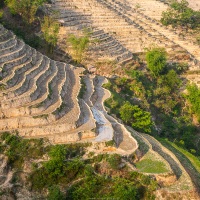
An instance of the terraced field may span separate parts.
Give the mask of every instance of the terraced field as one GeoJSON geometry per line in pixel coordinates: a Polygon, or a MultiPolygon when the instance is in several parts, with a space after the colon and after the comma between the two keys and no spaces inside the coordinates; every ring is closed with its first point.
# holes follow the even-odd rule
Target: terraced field
{"type": "MultiPolygon", "coordinates": [[[[0,25],[0,66],[1,70],[0,75],[1,79],[0,84],[0,131],[3,132],[7,131],[14,132],[25,138],[42,138],[47,137],[52,143],[57,144],[79,142],[88,142],[99,143],[114,140],[116,145],[115,152],[120,154],[126,156],[138,151],[140,155],[135,165],[137,171],[149,174],[154,175],[160,183],[161,187],[159,191],[169,191],[176,194],[180,192],[192,193],[196,190],[191,179],[194,175],[188,171],[187,165],[181,163],[181,159],[170,151],[154,138],[146,134],[138,133],[130,128],[126,127],[115,118],[107,113],[104,107],[103,102],[111,96],[110,92],[101,86],[107,81],[106,77],[93,75],[83,75],[84,69],[73,66],[69,64],[52,60],[38,52],[19,39],[10,31],[0,25]],[[82,97],[78,98],[81,87],[81,77],[86,88],[82,97]],[[149,160],[151,162],[148,167],[149,160]]],[[[92,37],[99,40],[99,44],[91,47],[90,51],[95,53],[92,56],[102,59],[113,59],[120,65],[126,65],[134,62],[133,53],[138,53],[143,52],[144,48],[154,43],[166,48],[169,53],[174,54],[178,53],[186,56],[186,60],[189,61],[191,71],[198,71],[200,66],[200,56],[197,45],[192,42],[189,38],[185,39],[181,38],[178,32],[164,28],[158,21],[161,15],[161,11],[166,10],[167,4],[160,1],[153,0],[149,1],[145,0],[139,1],[140,9],[136,6],[138,1],[134,1],[128,0],[120,2],[113,0],[93,0],[73,1],[55,0],[54,9],[60,11],[59,21],[63,23],[60,44],[65,44],[65,33],[80,33],[84,27],[88,27],[93,30],[92,37]],[[151,3],[155,3],[155,6],[148,9],[151,3]],[[155,11],[159,8],[159,12],[155,11]]],[[[0,187],[9,186],[12,175],[9,169],[5,169],[6,158],[2,156],[0,159],[0,187]]],[[[197,77],[194,82],[199,82],[197,77]]]]}
{"type": "MultiPolygon", "coordinates": [[[[130,132],[134,138],[138,141],[139,145],[139,150],[142,154],[142,156],[136,164],[137,169],[141,172],[149,174],[154,174],[159,182],[163,187],[158,191],[161,193],[165,191],[170,191],[173,195],[173,193],[191,191],[193,190],[194,186],[192,179],[191,179],[195,173],[190,174],[191,178],[188,173],[191,166],[188,168],[184,168],[182,164],[182,160],[178,160],[180,158],[175,156],[170,147],[170,150],[165,147],[153,137],[149,135],[136,132],[136,131],[129,127],[127,127],[130,132]]],[[[198,173],[195,175],[199,176],[198,173]]],[[[185,198],[190,198],[189,196],[185,198]]],[[[197,199],[199,197],[194,197],[197,199]]]]}
{"type": "Polygon", "coordinates": [[[115,60],[118,64],[129,64],[133,63],[133,53],[139,53],[144,52],[144,48],[146,48],[153,44],[166,48],[169,54],[173,57],[173,61],[179,60],[189,62],[191,71],[199,70],[200,64],[199,59],[200,61],[199,47],[193,40],[194,38],[187,36],[181,36],[181,31],[170,28],[163,27],[159,21],[161,18],[162,11],[164,11],[168,8],[168,4],[163,1],[150,0],[144,0],[140,1],[134,0],[119,1],[115,0],[92,0],[74,1],[56,0],[52,6],[53,9],[59,11],[60,14],[58,18],[63,26],[61,32],[61,39],[60,44],[65,46],[66,42],[65,43],[67,33],[81,33],[81,30],[85,28],[90,28],[92,31],[92,37],[98,39],[99,43],[91,47],[94,58],[115,60]]]}
{"type": "Polygon", "coordinates": [[[18,132],[20,136],[27,138],[40,138],[47,137],[54,143],[65,143],[83,141],[91,141],[98,142],[109,141],[115,139],[119,148],[125,155],[135,151],[137,147],[137,142],[131,137],[129,132],[125,129],[126,128],[106,113],[103,104],[104,100],[110,96],[110,93],[102,88],[102,84],[107,80],[103,77],[94,76],[85,76],[83,79],[87,88],[82,99],[77,99],[81,86],[80,79],[83,69],[74,67],[74,66],[52,60],[33,49],[20,40],[15,37],[13,33],[0,26],[0,46],[1,84],[2,91],[0,97],[1,104],[0,113],[0,128],[1,132],[5,131],[18,132]]]}

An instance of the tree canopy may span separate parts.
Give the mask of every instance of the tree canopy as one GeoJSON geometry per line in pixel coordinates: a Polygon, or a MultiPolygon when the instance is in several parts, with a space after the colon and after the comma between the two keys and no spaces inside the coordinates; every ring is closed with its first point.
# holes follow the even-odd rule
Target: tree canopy
{"type": "Polygon", "coordinates": [[[120,113],[121,119],[127,123],[132,125],[132,127],[138,130],[142,130],[148,133],[151,132],[152,122],[151,118],[151,114],[148,112],[143,110],[136,105],[132,105],[128,102],[126,102],[120,109],[120,113]]]}
{"type": "Polygon", "coordinates": [[[166,56],[166,52],[164,48],[154,47],[153,48],[147,49],[146,55],[147,67],[153,75],[153,76],[157,77],[158,76],[163,72],[166,65],[167,58],[166,56]]]}
{"type": "Polygon", "coordinates": [[[12,14],[19,14],[23,19],[25,23],[30,24],[35,21],[35,15],[37,11],[39,6],[47,0],[5,0],[6,5],[8,6],[12,14]]]}

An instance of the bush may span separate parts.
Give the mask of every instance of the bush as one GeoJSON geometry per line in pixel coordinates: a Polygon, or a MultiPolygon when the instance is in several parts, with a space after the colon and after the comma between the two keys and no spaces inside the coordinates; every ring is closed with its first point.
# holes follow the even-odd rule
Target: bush
{"type": "Polygon", "coordinates": [[[155,181],[151,180],[149,177],[143,176],[135,172],[133,173],[128,173],[126,178],[114,178],[110,179],[105,177],[106,176],[96,176],[94,175],[89,177],[70,187],[67,193],[67,199],[71,200],[76,199],[84,200],[85,199],[113,199],[128,200],[147,199],[151,200],[155,199],[153,192],[156,188],[156,186],[155,181]]]}
{"type": "Polygon", "coordinates": [[[76,61],[80,63],[83,60],[84,56],[85,53],[89,45],[90,40],[89,37],[90,34],[85,33],[85,35],[81,37],[77,37],[73,34],[70,35],[67,41],[69,42],[72,47],[73,52],[74,56],[74,58],[76,61]]]}
{"type": "Polygon", "coordinates": [[[197,118],[200,123],[200,89],[194,84],[190,85],[188,85],[187,88],[188,94],[186,95],[185,96],[187,100],[188,100],[190,104],[191,110],[197,117],[197,118]]]}
{"type": "Polygon", "coordinates": [[[44,16],[44,18],[41,22],[41,29],[44,40],[47,42],[48,46],[48,50],[51,54],[53,51],[53,50],[57,43],[59,30],[60,26],[60,24],[55,20],[51,17],[47,16],[44,16]]]}
{"type": "Polygon", "coordinates": [[[147,67],[153,75],[153,76],[157,77],[158,76],[163,72],[166,65],[167,58],[166,57],[166,52],[164,48],[154,47],[153,48],[147,49],[146,55],[147,67]]]}
{"type": "Polygon", "coordinates": [[[22,168],[24,161],[24,160],[35,159],[40,157],[44,154],[43,141],[44,140],[27,140],[23,139],[17,135],[11,134],[9,132],[5,132],[1,134],[1,140],[3,140],[6,146],[4,153],[8,156],[9,163],[10,163],[13,168],[20,169],[22,168]]]}
{"type": "Polygon", "coordinates": [[[144,111],[136,105],[132,105],[128,102],[126,102],[120,109],[120,116],[123,121],[129,124],[131,124],[131,126],[137,130],[147,132],[147,133],[151,132],[152,125],[151,114],[148,112],[144,111]]]}
{"type": "Polygon", "coordinates": [[[135,184],[128,180],[122,179],[121,180],[119,179],[113,186],[113,188],[112,188],[110,196],[114,199],[131,200],[137,200],[141,198],[141,196],[139,190],[139,189],[135,184]]]}
{"type": "Polygon", "coordinates": [[[65,200],[65,196],[64,195],[60,190],[58,186],[52,186],[48,189],[48,193],[47,200],[65,200]]]}
{"type": "Polygon", "coordinates": [[[121,163],[121,156],[117,154],[114,154],[110,155],[107,159],[108,163],[109,163],[111,168],[115,169],[115,170],[119,168],[119,166],[121,163]]]}
{"type": "Polygon", "coordinates": [[[3,16],[3,12],[4,14],[3,10],[0,10],[0,21],[3,16]]]}
{"type": "Polygon", "coordinates": [[[182,26],[188,28],[192,28],[192,29],[196,28],[200,26],[200,13],[199,11],[195,11],[188,7],[189,3],[185,0],[181,0],[181,2],[175,1],[172,2],[169,9],[166,11],[162,13],[161,23],[164,25],[171,25],[175,27],[178,26],[182,26]]]}

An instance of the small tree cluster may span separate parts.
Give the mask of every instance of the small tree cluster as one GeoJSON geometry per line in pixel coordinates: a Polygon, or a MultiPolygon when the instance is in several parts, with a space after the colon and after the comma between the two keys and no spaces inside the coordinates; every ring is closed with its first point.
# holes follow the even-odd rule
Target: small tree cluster
{"type": "Polygon", "coordinates": [[[163,25],[182,26],[182,27],[191,28],[193,29],[199,27],[200,25],[200,13],[199,11],[195,11],[188,7],[189,3],[185,0],[181,0],[179,3],[177,0],[174,0],[171,4],[169,9],[166,11],[162,13],[162,16],[161,21],[163,25]]]}
{"type": "Polygon", "coordinates": [[[43,4],[45,0],[5,0],[6,5],[7,5],[10,10],[12,14],[19,14],[21,16],[25,23],[30,24],[34,22],[35,20],[35,16],[39,6],[43,4]]]}

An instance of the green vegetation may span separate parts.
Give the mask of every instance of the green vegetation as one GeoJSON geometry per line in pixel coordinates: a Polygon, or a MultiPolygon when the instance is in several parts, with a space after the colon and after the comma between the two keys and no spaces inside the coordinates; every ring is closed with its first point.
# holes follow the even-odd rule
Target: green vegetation
{"type": "Polygon", "coordinates": [[[58,22],[51,17],[45,16],[43,17],[44,13],[40,10],[42,12],[37,12],[39,8],[47,0],[5,0],[5,4],[2,5],[2,11],[0,7],[0,22],[8,29],[12,30],[19,38],[23,39],[25,43],[38,50],[43,53],[48,53],[50,57],[54,57],[53,50],[57,43],[58,37],[59,28],[60,26],[58,22]],[[37,35],[38,32],[42,32],[42,36],[37,35]],[[46,48],[46,52],[45,51],[46,48]]]}
{"type": "Polygon", "coordinates": [[[3,10],[0,9],[0,20],[3,16],[3,12],[4,14],[3,10]]]}
{"type": "Polygon", "coordinates": [[[7,6],[10,10],[11,13],[15,15],[18,14],[22,17],[23,21],[27,24],[30,24],[34,22],[35,20],[35,16],[39,6],[43,4],[45,0],[19,0],[21,1],[15,0],[5,0],[5,2],[7,6]]]}
{"type": "Polygon", "coordinates": [[[110,155],[107,159],[107,160],[110,165],[110,167],[114,169],[118,169],[121,162],[121,156],[117,154],[112,154],[114,155],[110,155]]]}
{"type": "Polygon", "coordinates": [[[4,153],[8,158],[9,163],[13,168],[18,169],[22,169],[23,165],[25,160],[35,159],[39,158],[43,156],[46,150],[43,145],[44,143],[44,141],[42,139],[38,140],[33,140],[35,139],[29,140],[27,140],[23,139],[16,134],[16,135],[11,134],[7,132],[3,132],[5,133],[2,133],[0,138],[1,142],[0,149],[0,153],[4,153]]]}
{"type": "Polygon", "coordinates": [[[41,22],[41,28],[42,34],[44,39],[48,45],[47,44],[47,49],[51,54],[53,51],[53,50],[57,43],[58,38],[59,28],[60,26],[58,22],[51,17],[47,16],[44,16],[44,18],[41,22]]]}
{"type": "Polygon", "coordinates": [[[81,86],[78,96],[78,98],[82,99],[83,98],[86,91],[87,90],[85,82],[82,76],[81,79],[81,86]]]}
{"type": "Polygon", "coordinates": [[[189,171],[192,178],[193,182],[196,186],[198,188],[200,188],[200,160],[196,157],[184,149],[180,147],[179,143],[177,141],[176,144],[171,142],[167,139],[156,138],[163,144],[161,145],[163,145],[173,152],[180,161],[183,166],[189,171]],[[178,144],[179,146],[176,145],[178,144]]]}
{"type": "Polygon", "coordinates": [[[126,128],[130,131],[132,135],[137,141],[139,145],[138,149],[140,150],[143,155],[144,155],[149,151],[149,147],[144,141],[142,137],[143,136],[138,135],[136,131],[132,129],[129,129],[131,128],[127,126],[126,128]]]}
{"type": "Polygon", "coordinates": [[[4,89],[6,88],[4,84],[1,83],[0,86],[0,91],[6,90],[4,89]]]}
{"type": "Polygon", "coordinates": [[[199,34],[196,38],[197,44],[200,45],[200,36],[199,34]]]}
{"type": "Polygon", "coordinates": [[[48,93],[48,97],[50,100],[53,93],[53,90],[50,82],[48,85],[48,89],[49,95],[48,93]]]}
{"type": "Polygon", "coordinates": [[[52,113],[55,114],[56,114],[62,111],[66,106],[66,105],[63,101],[60,106],[61,107],[59,107],[52,113]]]}
{"type": "Polygon", "coordinates": [[[134,128],[139,131],[148,132],[146,133],[150,132],[153,124],[151,118],[150,113],[141,108],[137,105],[132,105],[135,103],[131,100],[131,96],[129,98],[127,95],[128,93],[132,94],[128,84],[123,84],[123,82],[129,83],[129,80],[124,78],[117,78],[117,79],[104,85],[104,87],[108,89],[112,92],[112,96],[107,101],[106,99],[105,106],[109,107],[111,113],[114,113],[119,117],[126,123],[130,125],[134,128]],[[123,88],[120,92],[122,93],[118,94],[116,91],[117,87],[123,87],[123,88]]]}
{"type": "Polygon", "coordinates": [[[144,159],[140,161],[141,162],[136,163],[137,170],[138,169],[141,171],[139,172],[148,173],[164,173],[168,172],[163,162],[159,161],[157,161],[150,159],[144,159]]]}
{"type": "MultiPolygon", "coordinates": [[[[77,178],[83,176],[84,164],[84,162],[78,157],[83,155],[84,153],[84,148],[83,150],[84,145],[78,144],[73,144],[75,145],[58,145],[52,146],[50,147],[48,153],[49,159],[48,161],[43,163],[42,167],[38,168],[35,169],[32,173],[29,178],[29,180],[32,184],[32,189],[37,190],[41,190],[44,188],[53,186],[56,184],[61,184],[61,183],[66,185],[77,178]]],[[[86,147],[88,145],[86,144],[85,144],[86,147]]]]}
{"type": "Polygon", "coordinates": [[[157,77],[158,76],[163,72],[166,65],[167,58],[166,57],[166,52],[164,48],[160,48],[154,47],[155,48],[147,49],[146,55],[147,67],[153,75],[153,76],[157,77]]]}
{"type": "Polygon", "coordinates": [[[149,112],[144,111],[136,105],[132,105],[128,102],[127,102],[119,109],[121,119],[127,123],[127,124],[131,124],[132,127],[137,130],[144,131],[148,133],[151,132],[152,121],[151,120],[151,116],[149,112]]]}
{"type": "Polygon", "coordinates": [[[79,183],[74,185],[70,188],[68,192],[69,196],[69,199],[79,199],[81,200],[93,198],[95,199],[102,198],[110,199],[108,198],[126,200],[128,199],[133,200],[142,199],[146,199],[150,200],[155,198],[153,194],[149,192],[155,189],[156,185],[154,181],[136,172],[132,172],[127,174],[124,178],[115,177],[111,179],[104,176],[96,176],[92,174],[92,172],[85,177],[84,181],[80,181],[79,183]]]}
{"type": "Polygon", "coordinates": [[[164,162],[161,161],[156,158],[155,155],[154,155],[149,152],[142,158],[142,160],[136,163],[137,170],[138,168],[140,172],[147,173],[165,173],[169,172],[164,162]]]}
{"type": "Polygon", "coordinates": [[[80,37],[78,37],[73,34],[70,35],[67,41],[68,42],[69,42],[72,48],[73,52],[73,59],[78,62],[80,63],[83,59],[85,55],[87,49],[89,45],[90,39],[89,40],[90,34],[90,32],[89,31],[85,31],[84,36],[80,37]]]}
{"type": "Polygon", "coordinates": [[[162,16],[161,21],[163,25],[171,25],[174,27],[178,26],[185,27],[188,29],[192,29],[199,28],[200,26],[200,13],[199,11],[195,11],[188,7],[189,3],[185,0],[181,0],[179,3],[177,0],[173,0],[171,4],[170,3],[170,7],[167,11],[163,12],[162,16]]]}
{"type": "MultiPolygon", "coordinates": [[[[105,103],[105,106],[108,107],[110,112],[116,114],[116,116],[120,118],[127,124],[139,131],[157,135],[158,131],[161,137],[166,137],[171,140],[184,141],[184,147],[190,151],[190,149],[194,149],[199,156],[198,147],[194,141],[196,140],[198,131],[197,127],[193,125],[193,121],[189,107],[185,107],[185,99],[181,91],[182,81],[179,75],[189,67],[186,63],[176,63],[168,64],[166,58],[167,57],[166,52],[158,47],[147,49],[149,50],[145,53],[152,56],[146,56],[146,58],[152,60],[152,66],[163,66],[158,70],[141,71],[137,69],[132,70],[132,69],[126,71],[128,77],[119,77],[109,80],[111,81],[103,86],[111,91],[112,95],[105,103]],[[154,62],[154,56],[159,62],[154,62]],[[161,57],[161,63],[159,61],[159,57],[161,57]],[[151,121],[153,117],[154,122],[151,121]]],[[[193,101],[193,107],[190,109],[197,114],[198,110],[199,98],[197,90],[196,88],[193,95],[189,94],[186,97],[190,103],[193,101]],[[189,101],[190,96],[191,100],[189,101]]]]}
{"type": "Polygon", "coordinates": [[[33,116],[34,119],[41,118],[47,119],[49,115],[47,114],[43,114],[41,115],[33,116]]]}
{"type": "Polygon", "coordinates": [[[194,84],[190,85],[188,85],[187,88],[188,93],[189,94],[185,95],[185,98],[189,101],[192,113],[194,113],[197,117],[197,118],[200,123],[200,89],[194,84]]]}
{"type": "MultiPolygon", "coordinates": [[[[26,177],[24,181],[29,185],[28,189],[31,191],[39,191],[41,195],[43,195],[45,199],[51,200],[78,199],[101,198],[139,199],[154,199],[153,193],[156,189],[157,185],[155,181],[149,177],[136,172],[129,172],[126,167],[118,169],[121,162],[121,156],[117,154],[112,155],[102,154],[89,158],[85,160],[81,158],[85,153],[85,148],[90,144],[80,144],[58,145],[53,146],[42,140],[31,140],[23,139],[17,135],[14,135],[6,132],[1,135],[1,139],[0,154],[5,153],[8,157],[10,166],[16,170],[20,170],[20,174],[23,173],[24,161],[32,164],[31,172],[26,173],[26,177]],[[112,176],[111,177],[109,171],[122,174],[123,174],[122,178],[116,175],[112,176]],[[42,160],[48,154],[48,160],[42,160]],[[107,169],[109,173],[100,171],[107,169]]],[[[16,173],[14,181],[21,184],[22,179],[16,173]]]]}
{"type": "Polygon", "coordinates": [[[51,186],[48,190],[48,193],[47,200],[65,200],[65,195],[60,191],[59,187],[55,186],[51,186]]]}
{"type": "Polygon", "coordinates": [[[114,140],[109,140],[111,141],[106,141],[105,144],[107,146],[114,146],[115,144],[114,140]]]}
{"type": "Polygon", "coordinates": [[[197,157],[190,153],[186,150],[182,148],[181,147],[176,145],[176,144],[169,141],[166,141],[180,152],[186,156],[190,161],[192,164],[196,169],[200,174],[200,161],[197,157]]]}

